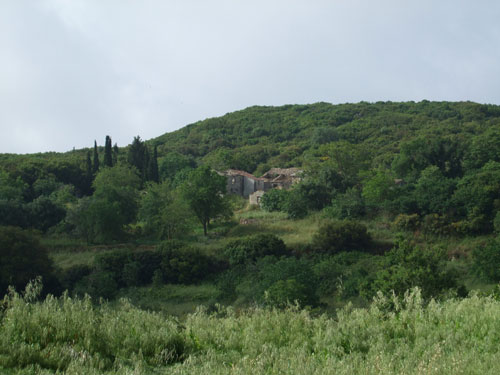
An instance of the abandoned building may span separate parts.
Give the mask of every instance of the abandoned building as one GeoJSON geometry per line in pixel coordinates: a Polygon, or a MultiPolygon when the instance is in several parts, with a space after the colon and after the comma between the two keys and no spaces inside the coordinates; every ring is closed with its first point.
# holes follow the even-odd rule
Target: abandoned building
{"type": "Polygon", "coordinates": [[[295,168],[289,168],[285,169],[279,168],[272,168],[261,177],[257,177],[245,171],[230,169],[219,174],[226,176],[227,180],[227,187],[226,189],[229,194],[235,194],[251,199],[251,204],[259,204],[262,196],[264,192],[274,188],[281,189],[287,189],[300,180],[300,174],[302,170],[295,168]]]}

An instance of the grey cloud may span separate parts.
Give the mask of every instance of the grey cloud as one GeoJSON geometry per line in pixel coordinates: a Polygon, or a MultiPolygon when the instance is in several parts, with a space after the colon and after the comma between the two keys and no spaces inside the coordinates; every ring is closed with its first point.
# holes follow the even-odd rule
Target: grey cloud
{"type": "Polygon", "coordinates": [[[120,145],[127,145],[137,133],[147,139],[181,127],[197,120],[219,115],[255,104],[272,105],[326,101],[334,103],[387,100],[469,100],[499,104],[500,4],[494,1],[404,1],[398,0],[308,1],[288,0],[262,1],[187,1],[49,0],[37,2],[20,0],[2,3],[0,17],[0,126],[3,135],[0,141],[0,152],[64,151],[92,145],[94,138],[101,144],[108,133],[120,145]]]}

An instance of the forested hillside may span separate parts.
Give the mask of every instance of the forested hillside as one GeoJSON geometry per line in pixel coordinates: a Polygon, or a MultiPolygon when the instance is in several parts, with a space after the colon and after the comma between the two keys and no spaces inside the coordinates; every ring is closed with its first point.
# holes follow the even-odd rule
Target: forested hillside
{"type": "Polygon", "coordinates": [[[2,251],[2,291],[10,284],[21,289],[32,276],[44,275],[47,287],[57,293],[65,289],[113,299],[121,289],[151,285],[210,283],[212,301],[245,303],[272,301],[272,305],[283,305],[288,300],[299,300],[303,305],[322,306],[328,296],[330,306],[354,297],[367,301],[379,290],[402,293],[411,286],[421,286],[424,296],[439,296],[451,291],[465,296],[469,287],[492,285],[500,280],[499,254],[500,208],[500,106],[425,101],[417,103],[381,103],[288,105],[280,107],[252,107],[217,118],[208,119],[148,141],[135,137],[130,146],[119,148],[106,136],[105,145],[61,154],[0,155],[0,216],[2,251]],[[289,190],[271,190],[264,195],[261,207],[249,207],[241,197],[225,195],[225,180],[215,172],[232,167],[259,175],[273,167],[293,167],[303,168],[302,181],[289,190]],[[40,257],[35,266],[25,269],[21,266],[34,256],[40,257]]]}
{"type": "Polygon", "coordinates": [[[296,373],[317,372],[347,363],[358,372],[380,367],[384,373],[414,372],[415,366],[468,373],[472,367],[482,365],[472,355],[457,363],[455,352],[481,345],[487,366],[498,351],[479,326],[462,324],[484,310],[490,326],[496,324],[500,275],[500,106],[426,101],[415,103],[380,103],[291,105],[279,107],[253,107],[217,118],[205,120],[145,142],[137,135],[127,147],[112,146],[111,136],[105,137],[104,144],[60,154],[0,155],[0,296],[11,286],[21,291],[32,278],[43,277],[43,294],[66,295],[58,301],[49,296],[43,304],[10,291],[0,310],[0,370],[45,373],[68,369],[112,373],[133,368],[138,373],[149,373],[156,366],[172,366],[179,373],[211,372],[209,367],[226,363],[216,371],[224,373],[237,366],[244,373],[258,362],[267,369],[282,354],[277,363],[282,371],[291,358],[305,358],[293,365],[296,373]],[[271,189],[264,194],[258,207],[242,197],[226,193],[227,178],[217,173],[232,167],[259,176],[274,167],[299,167],[303,172],[290,189],[271,189]],[[307,341],[280,341],[281,333],[267,333],[272,327],[263,327],[258,337],[251,335],[259,320],[302,321],[297,333],[307,341]],[[418,330],[430,331],[437,318],[443,334],[432,341],[433,348],[443,348],[448,355],[442,360],[433,358],[418,330]],[[124,324],[113,323],[119,315],[122,322],[145,321],[141,329],[163,326],[161,333],[148,337],[126,332],[124,324]],[[83,309],[103,327],[83,322],[76,331],[63,323],[77,318],[83,309]],[[378,353],[393,353],[402,341],[409,355],[395,363],[378,353]],[[464,307],[468,318],[453,314],[453,335],[444,316],[464,307]],[[144,310],[186,318],[186,326],[144,310]],[[232,327],[242,327],[246,332],[233,343],[232,327]],[[418,286],[418,307],[412,299],[404,294],[418,286]],[[270,357],[257,351],[264,344],[277,351],[270,357]],[[477,340],[456,339],[466,331],[475,333],[477,340]],[[233,308],[243,311],[258,306],[247,315],[233,316],[233,308]],[[226,326],[220,331],[211,331],[214,319],[226,326]],[[198,305],[204,305],[206,313],[191,315],[198,305]],[[352,306],[370,308],[353,312],[356,318],[349,319],[352,306]],[[111,305],[94,305],[101,297],[110,301],[111,305]],[[323,338],[323,328],[328,326],[333,331],[323,338]],[[130,302],[115,306],[123,296],[130,302]],[[142,342],[140,351],[129,342],[142,342]],[[366,342],[358,337],[360,325],[366,342]],[[389,333],[378,329],[382,321],[389,333]],[[401,326],[400,316],[409,320],[401,326]],[[333,333],[340,326],[346,331],[333,333]],[[340,321],[327,320],[338,315],[340,321]]]}

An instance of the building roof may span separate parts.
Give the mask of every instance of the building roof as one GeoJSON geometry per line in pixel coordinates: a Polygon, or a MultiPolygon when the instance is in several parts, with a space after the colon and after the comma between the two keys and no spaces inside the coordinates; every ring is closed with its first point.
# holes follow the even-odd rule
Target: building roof
{"type": "Polygon", "coordinates": [[[265,173],[262,177],[265,178],[274,178],[277,176],[283,176],[296,177],[299,173],[303,172],[301,169],[297,168],[271,168],[270,170],[265,173]]]}
{"type": "Polygon", "coordinates": [[[229,169],[223,172],[226,176],[243,176],[256,180],[264,180],[263,178],[259,177],[257,177],[247,172],[241,170],[229,169]]]}

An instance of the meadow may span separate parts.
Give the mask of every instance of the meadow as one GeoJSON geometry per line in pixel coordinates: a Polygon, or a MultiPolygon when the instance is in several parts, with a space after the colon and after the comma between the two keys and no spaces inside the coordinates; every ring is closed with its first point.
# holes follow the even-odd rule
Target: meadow
{"type": "Polygon", "coordinates": [[[89,298],[73,299],[66,295],[59,298],[48,296],[44,301],[36,301],[40,287],[37,283],[29,285],[22,296],[12,291],[3,301],[0,326],[0,369],[3,374],[232,374],[498,374],[500,370],[500,301],[491,296],[471,295],[467,298],[425,302],[417,288],[400,297],[378,295],[367,308],[353,308],[351,304],[339,310],[335,316],[318,315],[292,305],[282,309],[256,307],[238,310],[219,306],[211,312],[201,308],[181,321],[168,315],[140,310],[125,300],[113,305],[103,302],[96,305],[89,298]]]}

